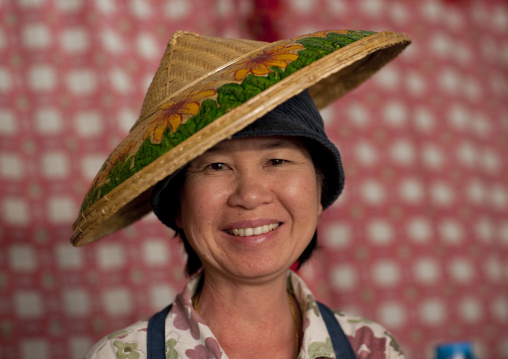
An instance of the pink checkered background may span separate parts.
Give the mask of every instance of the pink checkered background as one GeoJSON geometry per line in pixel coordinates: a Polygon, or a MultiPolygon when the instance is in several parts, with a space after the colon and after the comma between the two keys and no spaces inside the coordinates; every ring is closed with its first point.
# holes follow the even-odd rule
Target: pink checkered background
{"type": "MultiPolygon", "coordinates": [[[[414,43],[399,57],[368,82],[323,112],[329,135],[342,152],[347,176],[345,194],[324,214],[319,227],[320,248],[313,261],[300,272],[320,299],[336,308],[379,321],[392,331],[411,359],[434,358],[434,345],[446,341],[471,340],[479,359],[508,358],[508,2],[499,0],[327,0],[286,0],[277,2],[279,19],[272,24],[282,38],[324,29],[392,30],[409,34],[414,43]]],[[[173,31],[183,29],[210,35],[246,38],[257,36],[244,25],[252,18],[255,0],[151,0],[0,0],[0,358],[80,358],[98,338],[162,309],[184,285],[182,249],[175,238],[151,216],[107,239],[81,249],[70,246],[71,227],[87,187],[106,157],[136,120],[144,94],[173,31]]]]}

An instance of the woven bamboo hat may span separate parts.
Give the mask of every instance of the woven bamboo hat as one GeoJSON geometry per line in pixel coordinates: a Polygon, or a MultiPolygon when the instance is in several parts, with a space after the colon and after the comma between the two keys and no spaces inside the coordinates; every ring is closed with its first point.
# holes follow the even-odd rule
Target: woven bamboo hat
{"type": "Polygon", "coordinates": [[[150,194],[155,185],[219,142],[230,137],[293,96],[308,89],[317,107],[322,108],[360,84],[401,52],[411,42],[405,35],[391,32],[345,31],[324,31],[272,43],[202,36],[188,32],[177,32],[173,34],[145,98],[139,117],[127,136],[110,155],[96,176],[84,198],[78,218],[73,225],[72,245],[82,246],[102,238],[130,224],[151,211],[150,194]]]}

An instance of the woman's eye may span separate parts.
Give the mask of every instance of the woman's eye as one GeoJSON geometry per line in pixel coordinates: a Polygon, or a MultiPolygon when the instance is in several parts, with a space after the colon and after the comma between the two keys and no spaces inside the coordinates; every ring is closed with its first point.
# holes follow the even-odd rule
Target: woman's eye
{"type": "Polygon", "coordinates": [[[272,165],[277,166],[282,164],[286,162],[286,160],[280,159],[271,159],[270,162],[272,165]]]}
{"type": "Polygon", "coordinates": [[[208,166],[213,170],[219,171],[222,170],[226,169],[226,165],[223,163],[213,163],[208,166]]]}

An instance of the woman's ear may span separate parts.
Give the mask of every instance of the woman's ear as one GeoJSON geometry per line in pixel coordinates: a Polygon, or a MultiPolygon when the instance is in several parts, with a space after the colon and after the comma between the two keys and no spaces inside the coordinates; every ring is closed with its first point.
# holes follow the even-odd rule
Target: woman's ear
{"type": "Polygon", "coordinates": [[[323,210],[322,199],[322,195],[324,183],[324,176],[320,170],[318,171],[316,176],[317,180],[317,181],[318,207],[318,217],[322,214],[323,210]]]}
{"type": "Polygon", "coordinates": [[[318,199],[318,210],[317,214],[319,218],[322,213],[323,211],[323,206],[321,200],[321,195],[319,192],[318,199]]]}

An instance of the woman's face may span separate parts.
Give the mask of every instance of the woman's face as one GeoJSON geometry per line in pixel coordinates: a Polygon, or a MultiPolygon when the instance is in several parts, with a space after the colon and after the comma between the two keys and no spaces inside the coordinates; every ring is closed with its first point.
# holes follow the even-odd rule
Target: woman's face
{"type": "Polygon", "coordinates": [[[310,154],[302,140],[286,137],[255,137],[223,141],[191,162],[188,167],[181,193],[181,207],[176,222],[184,231],[189,242],[200,258],[206,273],[215,273],[230,279],[259,280],[282,274],[295,262],[311,240],[317,225],[318,216],[323,212],[320,201],[321,190],[310,154]]]}

